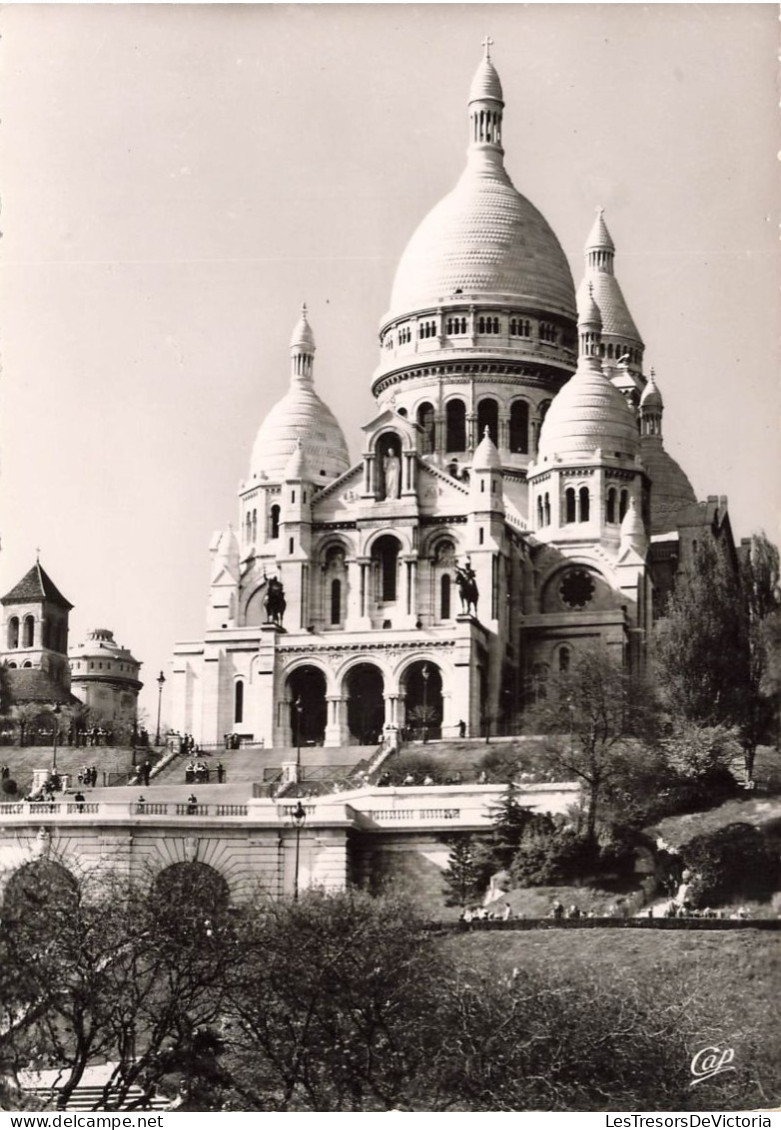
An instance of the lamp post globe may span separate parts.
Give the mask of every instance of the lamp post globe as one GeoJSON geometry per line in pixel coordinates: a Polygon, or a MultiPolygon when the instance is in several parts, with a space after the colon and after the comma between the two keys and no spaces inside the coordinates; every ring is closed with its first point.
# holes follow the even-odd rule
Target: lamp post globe
{"type": "Polygon", "coordinates": [[[161,670],[159,675],[156,681],[158,686],[158,699],[157,722],[155,742],[156,746],[159,746],[160,742],[161,705],[163,687],[166,681],[163,671],[161,670]]]}

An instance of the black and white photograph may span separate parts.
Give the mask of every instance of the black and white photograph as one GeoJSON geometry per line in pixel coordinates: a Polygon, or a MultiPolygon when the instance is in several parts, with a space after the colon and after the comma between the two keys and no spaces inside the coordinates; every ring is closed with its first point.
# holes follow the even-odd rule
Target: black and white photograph
{"type": "Polygon", "coordinates": [[[169,1113],[586,1113],[657,1112],[731,1114],[730,1126],[769,1128],[781,1101],[781,779],[781,406],[779,17],[777,4],[280,4],[9,3],[0,20],[0,1111],[69,1115],[111,1111],[160,1127],[169,1113]]]}

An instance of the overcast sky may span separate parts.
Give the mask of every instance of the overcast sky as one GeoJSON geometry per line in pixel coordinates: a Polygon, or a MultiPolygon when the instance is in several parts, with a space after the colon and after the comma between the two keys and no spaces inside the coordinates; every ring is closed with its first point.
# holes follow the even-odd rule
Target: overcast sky
{"type": "Polygon", "coordinates": [[[211,533],[237,519],[237,493],[260,421],[288,386],[288,339],[304,299],[317,338],[316,387],[340,420],[354,459],[360,451],[360,425],[372,415],[369,379],[377,359],[377,324],[387,308],[395,266],[419,219],[452,187],[462,170],[467,137],[466,97],[487,32],[504,88],[506,164],[517,188],[544,212],[569,257],[576,283],[582,275],[582,246],[600,204],[617,247],[616,271],[665,398],[666,446],[688,471],[699,497],[726,493],[737,538],[762,527],[777,541],[781,503],[779,344],[777,5],[374,5],[128,6],[5,6],[2,24],[2,378],[0,508],[0,584],[4,593],[30,567],[40,546],[42,563],[73,604],[71,642],[80,642],[90,627],[106,626],[143,661],[144,702],[155,719],[157,674],[168,667],[174,640],[198,638],[203,631],[211,533]]]}

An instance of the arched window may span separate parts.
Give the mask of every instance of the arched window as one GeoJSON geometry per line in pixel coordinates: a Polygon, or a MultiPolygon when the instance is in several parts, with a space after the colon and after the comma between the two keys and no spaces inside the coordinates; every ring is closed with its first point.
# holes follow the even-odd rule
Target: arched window
{"type": "Polygon", "coordinates": [[[252,541],[254,544],[257,540],[257,510],[253,508],[252,515],[252,541]]]}
{"type": "Polygon", "coordinates": [[[482,440],[487,426],[490,437],[494,444],[498,446],[498,405],[495,399],[490,398],[481,400],[478,406],[477,423],[479,440],[482,440]]]}
{"type": "Polygon", "coordinates": [[[613,524],[616,522],[616,503],[617,493],[615,488],[611,487],[608,491],[607,495],[606,510],[606,522],[613,524]]]}
{"type": "Polygon", "coordinates": [[[511,405],[510,416],[510,453],[528,453],[529,414],[527,402],[523,401],[516,401],[511,405]]]}
{"type": "Polygon", "coordinates": [[[446,451],[451,452],[466,452],[466,408],[463,400],[457,399],[449,401],[446,406],[446,451]]]}
{"type": "Polygon", "coordinates": [[[244,684],[242,679],[236,681],[234,689],[234,724],[239,724],[243,723],[244,689],[244,684]]]}
{"type": "Polygon", "coordinates": [[[249,544],[252,539],[252,533],[251,512],[247,511],[245,518],[245,539],[249,544]]]}
{"type": "Polygon", "coordinates": [[[23,641],[22,646],[26,648],[34,647],[34,618],[31,614],[24,617],[23,626],[23,641]]]}
{"type": "Polygon", "coordinates": [[[588,488],[584,486],[579,489],[579,518],[580,522],[588,522],[590,514],[590,497],[588,488]]]}
{"type": "Polygon", "coordinates": [[[449,574],[445,574],[441,577],[440,584],[440,618],[444,620],[450,618],[451,614],[451,579],[449,574]]]}
{"type": "Polygon", "coordinates": [[[425,402],[418,407],[417,414],[417,422],[423,432],[421,439],[421,450],[422,454],[430,454],[434,452],[435,448],[435,429],[434,408],[431,403],[425,402]]]}
{"type": "Polygon", "coordinates": [[[537,501],[537,519],[538,527],[542,527],[544,523],[543,506],[543,501],[541,496],[538,496],[537,501]]]}
{"type": "Polygon", "coordinates": [[[8,638],[7,645],[9,649],[16,649],[19,645],[19,620],[17,616],[13,616],[9,619],[8,626],[8,638]]]}
{"type": "Polygon", "coordinates": [[[574,488],[570,487],[565,490],[565,510],[564,519],[565,523],[574,523],[576,520],[576,497],[574,488]]]}
{"type": "Polygon", "coordinates": [[[563,645],[558,652],[558,667],[561,674],[569,673],[571,661],[571,653],[569,647],[563,645]]]}
{"type": "Polygon", "coordinates": [[[375,544],[372,551],[372,557],[378,572],[377,598],[381,603],[394,602],[397,598],[397,582],[399,543],[395,538],[389,535],[383,535],[375,544]]]}
{"type": "Polygon", "coordinates": [[[331,625],[337,625],[341,623],[341,582],[339,578],[332,580],[330,595],[330,621],[331,625]]]}
{"type": "Polygon", "coordinates": [[[270,510],[270,541],[279,538],[280,514],[280,506],[277,504],[273,504],[270,510]]]}
{"type": "Polygon", "coordinates": [[[623,520],[624,517],[628,508],[629,500],[629,495],[628,490],[624,489],[620,492],[619,517],[619,521],[623,520]]]}
{"type": "Polygon", "coordinates": [[[551,521],[551,511],[550,496],[548,492],[546,492],[544,498],[544,507],[545,525],[550,525],[551,521]]]}

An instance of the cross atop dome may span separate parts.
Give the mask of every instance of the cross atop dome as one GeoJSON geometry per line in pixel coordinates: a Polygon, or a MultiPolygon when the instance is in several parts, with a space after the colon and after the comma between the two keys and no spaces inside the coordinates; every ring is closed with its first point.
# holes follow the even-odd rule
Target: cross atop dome
{"type": "Polygon", "coordinates": [[[490,35],[486,35],[482,42],[482,46],[484,47],[485,55],[485,60],[490,62],[490,48],[494,45],[494,41],[490,35]]]}

